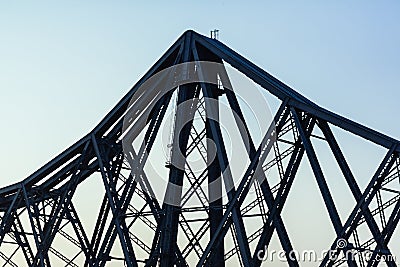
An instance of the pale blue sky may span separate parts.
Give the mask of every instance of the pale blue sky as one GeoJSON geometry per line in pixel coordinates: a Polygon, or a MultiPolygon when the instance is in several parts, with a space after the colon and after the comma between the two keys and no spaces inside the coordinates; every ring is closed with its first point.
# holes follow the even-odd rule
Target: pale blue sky
{"type": "MultiPolygon", "coordinates": [[[[51,1],[0,1],[0,120],[2,124],[0,135],[0,186],[21,180],[92,129],[98,122],[179,36],[187,29],[192,29],[206,35],[214,28],[220,29],[220,40],[238,52],[322,106],[399,139],[400,131],[397,121],[400,86],[398,80],[400,72],[400,3],[396,1],[318,1],[299,1],[295,3],[280,3],[269,1],[197,1],[189,4],[173,1],[141,4],[130,1],[66,1],[62,3],[51,1]]],[[[362,154],[362,150],[356,142],[347,142],[348,146],[355,145],[354,149],[362,154]]],[[[318,221],[308,225],[311,231],[318,221]]],[[[307,187],[302,193],[309,194],[307,187]]],[[[369,162],[369,156],[362,159],[369,162]]]]}
{"type": "Polygon", "coordinates": [[[91,129],[182,32],[189,28],[208,35],[210,30],[216,28],[220,29],[220,40],[321,105],[395,137],[400,137],[398,126],[395,122],[399,93],[398,77],[400,68],[400,4],[395,1],[376,2],[361,1],[357,2],[337,1],[325,4],[308,1],[295,3],[277,4],[270,2],[249,1],[244,4],[238,1],[182,3],[178,1],[152,4],[135,4],[130,1],[97,1],[89,2],[71,1],[57,4],[51,1],[0,2],[0,117],[3,125],[0,139],[1,159],[0,172],[2,176],[0,184],[6,184],[23,178],[91,129]]]}

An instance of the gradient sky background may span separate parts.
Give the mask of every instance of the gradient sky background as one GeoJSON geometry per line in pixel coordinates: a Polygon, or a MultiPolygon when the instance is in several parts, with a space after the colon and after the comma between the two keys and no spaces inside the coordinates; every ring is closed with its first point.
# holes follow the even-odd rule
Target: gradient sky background
{"type": "Polygon", "coordinates": [[[3,125],[0,140],[0,162],[1,184],[8,184],[26,176],[90,130],[170,45],[185,29],[193,29],[206,35],[214,28],[220,29],[220,40],[255,63],[324,107],[395,137],[400,138],[399,126],[394,121],[398,112],[400,56],[400,3],[387,1],[381,3],[364,1],[356,2],[338,1],[326,4],[304,1],[300,3],[282,4],[252,2],[242,3],[237,1],[184,3],[177,1],[153,4],[134,4],[130,1],[111,2],[106,1],[55,3],[50,1],[0,3],[0,118],[3,125]]]}
{"type": "Polygon", "coordinates": [[[400,131],[397,121],[398,115],[400,60],[400,3],[396,1],[338,1],[327,3],[307,1],[277,4],[272,2],[250,1],[199,1],[188,4],[177,1],[160,2],[155,4],[127,1],[69,1],[64,3],[49,1],[29,1],[7,2],[0,2],[0,120],[2,124],[0,135],[0,186],[6,185],[23,179],[92,129],[99,121],[179,36],[187,29],[192,29],[206,35],[214,28],[220,29],[220,40],[253,62],[322,106],[400,140],[400,131]]]}

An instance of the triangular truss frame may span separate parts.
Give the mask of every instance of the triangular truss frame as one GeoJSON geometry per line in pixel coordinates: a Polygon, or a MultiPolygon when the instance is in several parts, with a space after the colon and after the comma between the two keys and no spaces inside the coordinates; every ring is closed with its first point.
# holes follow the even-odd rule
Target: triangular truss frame
{"type": "MultiPolygon", "coordinates": [[[[369,247],[373,258],[385,256],[387,266],[398,266],[389,256],[394,256],[388,245],[400,219],[400,192],[390,187],[391,183],[400,182],[400,150],[399,141],[320,107],[249,61],[216,39],[208,38],[192,31],[187,31],[179,38],[91,132],[23,181],[0,189],[0,255],[5,265],[18,266],[14,261],[17,253],[23,256],[26,266],[52,266],[51,254],[67,265],[104,266],[110,262],[119,261],[128,266],[187,266],[193,264],[186,256],[192,254],[197,255],[195,266],[223,266],[231,256],[236,255],[238,264],[245,266],[261,266],[260,251],[270,244],[272,235],[276,233],[287,260],[287,266],[301,266],[299,260],[290,256],[293,247],[281,213],[303,156],[307,157],[319,188],[336,237],[329,248],[335,257],[324,256],[319,266],[377,266],[378,263],[363,257],[362,251],[369,247]],[[256,147],[245,124],[242,133],[249,142],[248,158],[250,163],[239,184],[228,192],[228,203],[222,203],[222,199],[218,199],[204,206],[208,213],[207,227],[194,232],[189,221],[179,216],[184,212],[181,207],[157,202],[132,174],[122,180],[119,175],[125,167],[123,149],[120,138],[123,133],[123,122],[132,97],[146,81],[164,69],[183,63],[201,61],[227,63],[245,75],[280,100],[281,104],[260,146],[256,147]],[[332,130],[332,125],[373,143],[387,151],[366,188],[362,192],[332,130]],[[314,128],[319,128],[323,136],[318,138],[326,141],[347,183],[356,204],[346,221],[340,218],[311,139],[314,128]],[[86,232],[74,205],[73,198],[76,189],[83,181],[94,173],[101,174],[105,192],[96,221],[94,232],[91,236],[86,232]],[[269,164],[278,166],[281,176],[280,182],[274,186],[270,185],[264,172],[258,170],[259,163],[264,162],[269,152],[275,150],[276,158],[269,164]],[[260,207],[263,225],[253,236],[246,232],[243,218],[248,209],[255,206],[260,207]],[[152,244],[145,243],[130,230],[131,224],[127,221],[128,214],[151,228],[154,234],[152,244]],[[74,257],[67,257],[52,247],[55,239],[59,234],[80,249],[74,257]],[[276,143],[287,133],[294,135],[289,148],[284,152],[276,152],[276,143]],[[148,214],[133,207],[131,201],[134,195],[141,196],[153,220],[147,219],[148,214]],[[361,244],[356,231],[360,225],[366,226],[372,238],[361,244]],[[248,192],[253,184],[257,184],[257,200],[244,207],[248,192]],[[189,243],[185,248],[178,245],[178,229],[186,230],[189,243]],[[224,247],[224,241],[230,231],[235,247],[229,251],[224,247]],[[111,255],[115,244],[119,244],[123,257],[119,258],[111,255]],[[381,192],[390,192],[394,197],[383,203],[381,198],[381,192]],[[148,254],[145,259],[139,259],[135,250],[139,247],[148,254]],[[74,237],[63,230],[65,225],[71,225],[74,237]],[[11,254],[2,249],[8,245],[15,246],[11,254]],[[378,208],[371,209],[370,203],[377,200],[378,208]],[[27,219],[25,226],[21,218],[24,213],[27,219]],[[206,244],[200,242],[207,232],[206,244]],[[355,257],[344,257],[350,251],[355,257]],[[344,246],[338,246],[339,242],[345,242],[344,246]],[[79,264],[78,257],[84,258],[79,264]],[[288,159],[283,166],[283,158],[288,159]]],[[[142,122],[147,128],[142,147],[132,159],[139,174],[143,172],[142,153],[151,149],[162,118],[171,99],[172,92],[160,98],[142,122]]],[[[205,175],[209,182],[217,179],[226,168],[227,158],[220,127],[216,120],[205,119],[205,132],[197,134],[215,141],[218,156],[208,166],[205,175]]],[[[218,100],[221,88],[200,82],[179,86],[178,101],[198,101],[200,93],[205,98],[218,100]]],[[[192,125],[187,124],[176,141],[180,150],[188,152],[190,145],[190,137],[192,125]]],[[[244,117],[234,91],[223,90],[233,111],[244,121],[244,117]]],[[[175,184],[182,184],[185,172],[171,164],[169,172],[169,181],[175,184]]],[[[203,103],[206,113],[212,104],[203,103]]],[[[197,191],[200,199],[206,193],[197,191]]]]}

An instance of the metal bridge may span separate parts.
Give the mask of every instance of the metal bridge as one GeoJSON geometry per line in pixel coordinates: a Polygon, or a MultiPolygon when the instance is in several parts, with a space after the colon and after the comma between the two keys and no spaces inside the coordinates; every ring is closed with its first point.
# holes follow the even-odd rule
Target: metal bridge
{"type": "Polygon", "coordinates": [[[27,178],[17,183],[0,189],[0,258],[2,266],[244,266],[276,265],[262,261],[274,235],[283,252],[287,266],[299,266],[304,263],[291,252],[295,250],[287,224],[282,214],[294,181],[301,178],[298,171],[301,163],[308,165],[318,186],[326,213],[333,238],[329,237],[328,253],[313,265],[326,266],[397,266],[393,259],[398,250],[390,246],[395,230],[400,218],[400,174],[399,141],[320,107],[249,61],[216,39],[209,38],[189,30],[181,36],[92,131],[27,178]],[[250,79],[280,103],[269,126],[259,142],[254,140],[238,95],[232,85],[226,68],[228,64],[250,79]],[[343,130],[384,149],[386,154],[377,165],[366,186],[361,187],[351,169],[333,128],[343,130]],[[330,164],[338,166],[342,178],[355,202],[346,218],[340,214],[329,186],[315,140],[326,144],[334,159],[330,164]],[[244,145],[246,153],[238,155],[246,164],[238,179],[233,180],[234,172],[223,131],[219,110],[221,100],[231,109],[240,137],[234,145],[244,145]],[[160,199],[155,191],[157,175],[148,172],[149,157],[160,152],[157,141],[166,118],[168,108],[174,112],[168,162],[156,161],[164,170],[165,192],[160,199]],[[97,194],[103,194],[95,217],[87,217],[79,208],[78,198],[88,200],[97,194]],[[79,197],[79,188],[91,179],[102,185],[102,191],[94,190],[79,197]],[[199,157],[195,167],[189,157],[199,157]],[[273,180],[269,173],[275,173],[278,179],[273,180]],[[370,259],[382,258],[381,263],[370,259]]]}

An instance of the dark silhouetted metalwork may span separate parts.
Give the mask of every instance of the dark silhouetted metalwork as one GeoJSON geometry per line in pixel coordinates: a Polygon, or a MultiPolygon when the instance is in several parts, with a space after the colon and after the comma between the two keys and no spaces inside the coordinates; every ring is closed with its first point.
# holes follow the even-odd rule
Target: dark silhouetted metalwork
{"type": "MultiPolygon", "coordinates": [[[[0,189],[0,253],[4,266],[103,266],[117,264],[121,266],[223,266],[231,260],[235,266],[260,266],[265,252],[275,232],[285,254],[288,266],[300,266],[300,261],[290,253],[294,250],[282,213],[301,163],[307,157],[322,197],[335,237],[330,242],[330,252],[318,264],[322,266],[377,266],[377,262],[368,259],[362,252],[368,249],[373,258],[385,256],[386,266],[396,266],[389,244],[400,218],[400,193],[398,189],[400,178],[399,141],[382,134],[318,106],[214,38],[208,38],[192,31],[186,31],[91,132],[23,181],[0,189]],[[158,98],[153,108],[149,108],[147,116],[138,117],[138,131],[143,131],[144,136],[139,149],[130,151],[130,162],[125,155],[122,140],[124,119],[132,98],[142,85],[158,72],[181,63],[199,61],[229,64],[259,85],[282,102],[258,148],[252,138],[237,96],[234,90],[228,90],[229,77],[223,68],[215,76],[215,85],[200,81],[180,85],[158,98]],[[168,181],[179,188],[185,183],[191,184],[187,191],[177,190],[174,194],[181,204],[161,203],[152,193],[151,185],[147,183],[145,166],[149,153],[154,150],[155,141],[169,105],[190,102],[190,109],[183,111],[176,110],[174,130],[181,124],[181,130],[174,134],[171,157],[165,166],[168,170],[168,181]],[[364,191],[359,187],[331,127],[341,128],[388,151],[364,191]],[[235,141],[247,143],[248,153],[239,156],[250,163],[235,187],[230,170],[227,150],[218,117],[218,102],[221,96],[225,98],[240,129],[242,140],[235,141]],[[326,179],[316,147],[312,142],[316,138],[326,142],[350,190],[356,204],[347,218],[341,218],[326,179]],[[104,196],[99,206],[97,218],[92,218],[93,230],[89,232],[76,207],[74,196],[83,181],[96,174],[104,187],[104,196]],[[177,159],[180,152],[187,158],[197,152],[206,167],[201,172],[196,172],[184,161],[177,159]],[[280,180],[274,183],[268,178],[268,170],[275,168],[280,180]],[[198,206],[186,206],[191,197],[197,200],[198,206]],[[202,127],[196,126],[195,116],[203,121],[202,127]],[[247,218],[256,218],[258,223],[249,223],[247,218]],[[231,188],[224,189],[223,184],[233,184],[231,188]],[[213,199],[211,195],[220,193],[221,197],[213,199]],[[211,153],[210,142],[217,156],[211,153]],[[209,185],[209,190],[204,190],[203,184],[209,185]],[[389,194],[389,198],[383,198],[382,193],[389,194]],[[345,256],[350,252],[354,257],[345,256]],[[253,189],[256,194],[248,194],[253,189]]],[[[151,102],[157,97],[147,90],[137,101],[151,102]]],[[[206,70],[197,70],[200,76],[206,70]]]]}

